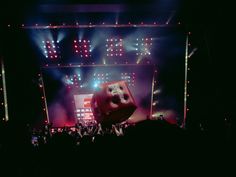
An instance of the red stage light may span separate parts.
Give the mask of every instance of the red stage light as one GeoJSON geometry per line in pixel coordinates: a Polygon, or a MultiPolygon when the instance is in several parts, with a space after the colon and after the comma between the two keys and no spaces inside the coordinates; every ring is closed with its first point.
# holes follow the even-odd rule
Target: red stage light
{"type": "MultiPolygon", "coordinates": [[[[48,39],[46,42],[46,45],[43,46],[45,49],[44,53],[46,54],[49,53],[49,57],[48,55],[44,56],[47,58],[52,58],[50,59],[54,58],[58,58],[59,56],[58,55],[58,51],[57,50],[59,47],[55,45],[53,40],[50,42],[48,39]],[[53,53],[55,55],[50,55],[53,53]]],[[[41,42],[45,43],[45,41],[43,41],[41,42]]]]}
{"type": "Polygon", "coordinates": [[[85,40],[80,40],[78,41],[74,40],[74,42],[75,46],[74,44],[75,53],[81,54],[80,55],[81,58],[86,57],[86,58],[92,55],[90,54],[91,50],[90,40],[87,40],[83,39],[85,40]]]}

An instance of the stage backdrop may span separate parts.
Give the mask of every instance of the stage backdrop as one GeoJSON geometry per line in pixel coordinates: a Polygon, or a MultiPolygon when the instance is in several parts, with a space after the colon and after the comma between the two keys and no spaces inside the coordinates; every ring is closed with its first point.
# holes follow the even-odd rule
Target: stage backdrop
{"type": "Polygon", "coordinates": [[[54,127],[67,126],[73,126],[77,121],[84,122],[93,120],[93,115],[91,111],[90,101],[94,91],[98,88],[99,84],[109,82],[122,80],[126,82],[134,98],[138,108],[131,117],[131,119],[144,119],[151,114],[152,97],[153,87],[152,87],[155,70],[154,65],[143,65],[116,65],[86,66],[60,67],[46,67],[42,68],[42,74],[44,85],[48,115],[48,120],[52,123],[54,127]]]}

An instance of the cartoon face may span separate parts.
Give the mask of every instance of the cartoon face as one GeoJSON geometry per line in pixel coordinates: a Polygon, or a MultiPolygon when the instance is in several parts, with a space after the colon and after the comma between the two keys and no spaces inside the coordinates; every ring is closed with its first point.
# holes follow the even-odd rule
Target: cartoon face
{"type": "Polygon", "coordinates": [[[93,111],[95,118],[98,122],[108,122],[112,123],[121,122],[129,118],[131,114],[135,111],[136,107],[135,102],[130,91],[127,86],[125,82],[126,81],[119,81],[117,82],[105,83],[101,85],[101,89],[96,91],[94,94],[92,104],[93,111]]]}
{"type": "Polygon", "coordinates": [[[120,83],[117,83],[109,85],[108,86],[107,88],[108,94],[112,95],[112,99],[111,100],[113,104],[126,103],[129,101],[129,96],[126,92],[128,91],[125,86],[120,83]]]}

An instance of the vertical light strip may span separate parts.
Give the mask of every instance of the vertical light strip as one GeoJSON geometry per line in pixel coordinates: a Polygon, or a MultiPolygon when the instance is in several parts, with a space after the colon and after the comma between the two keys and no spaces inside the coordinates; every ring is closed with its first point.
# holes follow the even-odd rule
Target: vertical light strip
{"type": "Polygon", "coordinates": [[[46,98],[45,90],[43,78],[42,71],[41,73],[42,81],[42,85],[44,100],[45,110],[46,112],[47,122],[50,123],[49,120],[48,110],[46,98]]]}
{"type": "Polygon", "coordinates": [[[151,102],[150,115],[150,119],[152,119],[153,110],[152,106],[153,108],[153,96],[155,81],[155,67],[153,67],[153,72],[152,85],[152,89],[151,98],[151,102]]]}
{"type": "Polygon", "coordinates": [[[182,128],[185,128],[186,121],[187,107],[187,79],[188,63],[188,34],[186,37],[185,52],[185,74],[184,89],[184,118],[182,124],[182,128]]]}
{"type": "Polygon", "coordinates": [[[4,101],[5,116],[5,120],[8,121],[9,120],[8,109],[7,96],[6,85],[5,78],[5,74],[4,63],[2,59],[1,60],[1,67],[2,79],[3,87],[4,101]]]}

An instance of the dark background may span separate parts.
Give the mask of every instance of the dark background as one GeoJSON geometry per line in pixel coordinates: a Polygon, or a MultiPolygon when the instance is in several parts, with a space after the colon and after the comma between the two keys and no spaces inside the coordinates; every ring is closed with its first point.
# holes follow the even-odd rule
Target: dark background
{"type": "MultiPolygon", "coordinates": [[[[235,119],[234,102],[235,98],[234,73],[234,50],[235,32],[232,5],[225,1],[201,0],[192,1],[164,0],[149,0],[136,2],[131,0],[125,1],[84,1],[40,1],[28,2],[24,0],[19,3],[10,1],[1,3],[0,8],[0,56],[4,59],[7,76],[7,82],[9,105],[9,112],[12,120],[20,122],[24,121],[29,122],[35,121],[35,116],[40,114],[42,109],[41,96],[37,83],[37,60],[32,60],[35,55],[35,51],[29,51],[29,57],[25,57],[21,50],[22,46],[30,49],[32,43],[22,43],[21,38],[26,38],[28,34],[23,34],[19,27],[23,23],[39,23],[43,19],[47,22],[58,23],[72,21],[78,16],[84,16],[84,22],[92,20],[99,22],[106,17],[108,13],[94,12],[89,15],[77,13],[66,6],[63,11],[55,11],[55,5],[98,4],[120,4],[125,6],[120,16],[120,21],[127,22],[153,21],[154,18],[165,22],[173,11],[176,11],[172,23],[180,21],[186,30],[191,32],[190,37],[191,46],[190,50],[196,47],[197,51],[189,60],[189,80],[188,89],[189,95],[187,121],[186,128],[190,131],[184,132],[188,136],[183,141],[179,141],[176,131],[171,131],[172,127],[165,129],[162,123],[156,126],[147,122],[135,127],[136,131],[131,131],[130,142],[136,138],[134,145],[123,149],[124,154],[109,153],[109,148],[100,147],[106,154],[105,158],[94,158],[92,164],[101,164],[97,171],[86,165],[95,157],[91,153],[85,154],[81,164],[87,167],[88,171],[92,171],[96,174],[102,169],[108,177],[115,172],[120,172],[118,176],[154,176],[149,173],[169,175],[174,176],[235,176],[233,159],[235,148],[231,142],[235,142],[235,119]],[[113,173],[104,170],[104,164],[113,164],[119,156],[121,161],[115,162],[113,173]],[[41,8],[41,4],[49,4],[49,9],[45,11],[41,8]],[[9,32],[7,25],[12,24],[9,32]],[[147,168],[142,169],[143,163],[147,168]],[[200,131],[201,126],[205,131],[200,131]]],[[[41,164],[39,167],[33,163],[27,163],[26,172],[31,166],[36,166],[35,174],[39,176],[51,176],[51,174],[60,174],[64,172],[66,176],[74,164],[73,172],[80,175],[83,171],[77,170],[82,153],[77,156],[71,155],[72,159],[76,159],[76,163],[68,163],[68,149],[61,145],[66,144],[63,140],[60,145],[55,147],[50,151],[43,150],[39,155],[41,164]],[[47,173],[46,166],[51,169],[52,173],[47,173]]],[[[29,156],[17,152],[20,148],[16,146],[17,151],[1,151],[7,155],[1,162],[6,162],[2,169],[9,166],[8,172],[15,172],[11,164],[16,167],[25,166],[21,159],[27,160],[29,156]],[[14,159],[8,158],[12,155],[14,159]]],[[[17,139],[16,137],[25,137],[18,132],[15,125],[9,133],[9,141],[16,139],[17,146],[22,144],[22,138],[17,139]]],[[[109,12],[111,17],[115,13],[109,12]]]]}

